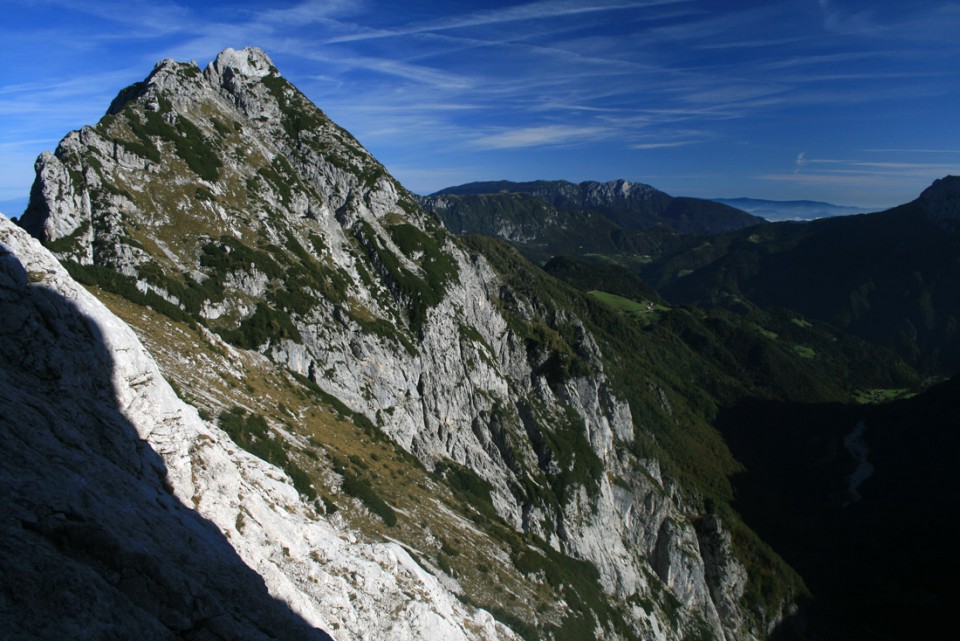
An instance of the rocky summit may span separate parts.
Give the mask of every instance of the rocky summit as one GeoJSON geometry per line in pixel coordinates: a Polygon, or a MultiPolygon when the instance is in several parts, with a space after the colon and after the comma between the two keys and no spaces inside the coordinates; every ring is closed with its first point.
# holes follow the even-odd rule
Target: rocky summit
{"type": "Polygon", "coordinates": [[[920,194],[919,201],[926,215],[952,231],[956,230],[957,223],[960,219],[960,176],[947,176],[937,180],[929,187],[920,194]]]}
{"type": "Polygon", "coordinates": [[[359,144],[283,78],[262,50],[226,50],[203,70],[194,64],[162,60],[146,79],[121,91],[99,123],[67,134],[55,152],[42,154],[22,230],[2,221],[3,385],[4,580],[0,626],[49,638],[87,629],[95,637],[142,635],[164,638],[511,639],[747,639],[767,637],[803,591],[802,582],[735,516],[728,476],[739,468],[709,421],[711,402],[686,376],[697,368],[671,334],[649,332],[541,273],[501,242],[453,236],[359,144]]]}

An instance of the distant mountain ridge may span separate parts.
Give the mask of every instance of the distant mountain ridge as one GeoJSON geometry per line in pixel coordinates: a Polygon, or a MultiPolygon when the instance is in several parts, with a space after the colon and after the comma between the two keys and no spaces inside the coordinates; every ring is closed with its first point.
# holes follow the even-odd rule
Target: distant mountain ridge
{"type": "Polygon", "coordinates": [[[725,205],[698,198],[673,197],[649,185],[620,179],[605,182],[589,181],[578,183],[542,180],[527,182],[496,181],[470,183],[441,190],[430,196],[473,196],[497,194],[528,194],[553,207],[566,210],[580,210],[599,213],[624,229],[633,230],[661,226],[682,233],[713,233],[745,227],[765,221],[759,218],[725,205]]]}
{"type": "Polygon", "coordinates": [[[763,219],[721,204],[701,199],[673,197],[648,185],[617,180],[603,183],[597,182],[538,181],[517,183],[508,181],[480,182],[451,187],[418,199],[424,208],[438,215],[448,229],[456,234],[476,234],[500,238],[512,243],[532,262],[542,264],[557,254],[574,256],[619,254],[658,255],[679,235],[720,233],[765,223],[763,219]]]}
{"type": "Polygon", "coordinates": [[[805,221],[837,216],[855,215],[875,211],[868,208],[838,205],[831,203],[807,200],[784,201],[759,199],[740,197],[738,198],[712,198],[713,202],[721,203],[744,211],[772,222],[790,220],[805,221]]]}

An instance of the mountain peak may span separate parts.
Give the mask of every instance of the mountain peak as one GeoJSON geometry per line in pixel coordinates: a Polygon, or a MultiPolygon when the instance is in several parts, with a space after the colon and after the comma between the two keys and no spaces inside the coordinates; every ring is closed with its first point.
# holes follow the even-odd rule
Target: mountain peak
{"type": "MultiPolygon", "coordinates": [[[[226,50],[202,71],[195,63],[161,62],[147,78],[123,91],[101,122],[67,134],[55,152],[41,156],[24,224],[83,281],[134,313],[165,360],[165,374],[243,447],[284,467],[318,524],[335,510],[371,541],[399,523],[395,560],[358,559],[398,574],[393,585],[363,570],[345,569],[336,576],[358,577],[359,586],[331,584],[317,568],[345,555],[306,532],[302,540],[260,535],[249,559],[287,587],[279,596],[352,638],[516,639],[489,614],[463,606],[443,586],[461,586],[471,604],[501,608],[539,637],[559,636],[559,630],[632,630],[640,637],[682,638],[702,620],[722,639],[768,625],[737,605],[745,589],[738,579],[716,589],[705,577],[748,576],[718,526],[710,530],[710,555],[698,553],[705,528],[685,516],[701,511],[695,500],[681,504],[668,491],[657,460],[640,458],[632,407],[659,418],[666,400],[647,408],[643,392],[624,398],[605,370],[644,372],[643,385],[624,385],[627,394],[653,383],[678,408],[686,398],[634,360],[648,340],[627,317],[594,339],[593,307],[492,243],[455,243],[436,217],[426,213],[365,149],[282,76],[259,49],[226,50]],[[432,554],[426,566],[407,558],[404,546],[432,554]],[[456,551],[432,532],[470,543],[456,551]],[[438,595],[437,603],[421,607],[421,594],[438,595]],[[406,588],[406,571],[425,580],[406,588]],[[501,585],[517,596],[503,606],[501,585]],[[283,568],[264,566],[263,558],[277,559],[283,568]],[[633,608],[634,596],[650,606],[633,608]]],[[[586,217],[602,206],[626,219],[632,212],[609,194],[559,182],[553,190],[586,217]]],[[[241,546],[245,520],[263,523],[259,509],[243,508],[215,522],[241,546]]],[[[186,462],[206,443],[191,436],[173,455],[186,462]]],[[[24,275],[2,258],[0,278],[23,285],[24,275]]],[[[206,510],[207,498],[190,488],[187,502],[206,510]]],[[[777,618],[783,603],[770,600],[764,610],[777,618]]],[[[554,193],[540,182],[530,192],[554,193]]],[[[630,184],[631,202],[642,187],[630,184]]]]}
{"type": "Polygon", "coordinates": [[[939,222],[960,222],[960,176],[948,176],[936,180],[925,190],[920,194],[919,201],[928,217],[939,222]]]}
{"type": "Polygon", "coordinates": [[[240,50],[228,48],[221,52],[208,68],[208,72],[222,77],[228,68],[235,74],[255,78],[261,78],[271,74],[279,75],[271,60],[263,50],[253,47],[247,47],[240,50]]]}

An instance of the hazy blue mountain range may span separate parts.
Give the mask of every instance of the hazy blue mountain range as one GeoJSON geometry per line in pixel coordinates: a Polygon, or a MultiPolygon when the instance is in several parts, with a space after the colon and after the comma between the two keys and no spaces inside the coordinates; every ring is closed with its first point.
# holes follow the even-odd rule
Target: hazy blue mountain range
{"type": "Polygon", "coordinates": [[[806,221],[836,216],[841,216],[867,213],[874,210],[858,207],[837,205],[824,202],[802,200],[796,201],[783,201],[758,199],[741,197],[742,198],[715,198],[710,200],[736,208],[769,221],[785,221],[789,220],[806,221]]]}

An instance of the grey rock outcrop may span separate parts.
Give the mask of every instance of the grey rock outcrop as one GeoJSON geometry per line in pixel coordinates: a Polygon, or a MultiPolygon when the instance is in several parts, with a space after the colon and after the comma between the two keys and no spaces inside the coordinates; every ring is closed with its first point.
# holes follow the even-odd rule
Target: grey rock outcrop
{"type": "Polygon", "coordinates": [[[0,218],[0,314],[4,318],[0,343],[0,428],[6,451],[0,462],[2,530],[0,624],[7,639],[85,638],[330,639],[266,591],[262,578],[247,567],[225,537],[212,524],[184,506],[172,490],[184,481],[170,471],[154,447],[175,445],[165,440],[173,436],[184,449],[202,434],[212,439],[191,410],[178,401],[131,333],[67,276],[54,259],[7,220],[0,218]]]}
{"type": "Polygon", "coordinates": [[[7,452],[0,462],[0,511],[3,515],[0,562],[0,622],[6,638],[285,639],[329,639],[323,628],[342,639],[510,639],[514,636],[487,613],[467,608],[420,567],[401,546],[393,543],[370,544],[305,508],[282,471],[238,449],[225,433],[201,420],[195,409],[179,400],[133,332],[71,278],[46,250],[7,220],[0,217],[0,311],[4,320],[0,345],[0,430],[7,452]]]}

